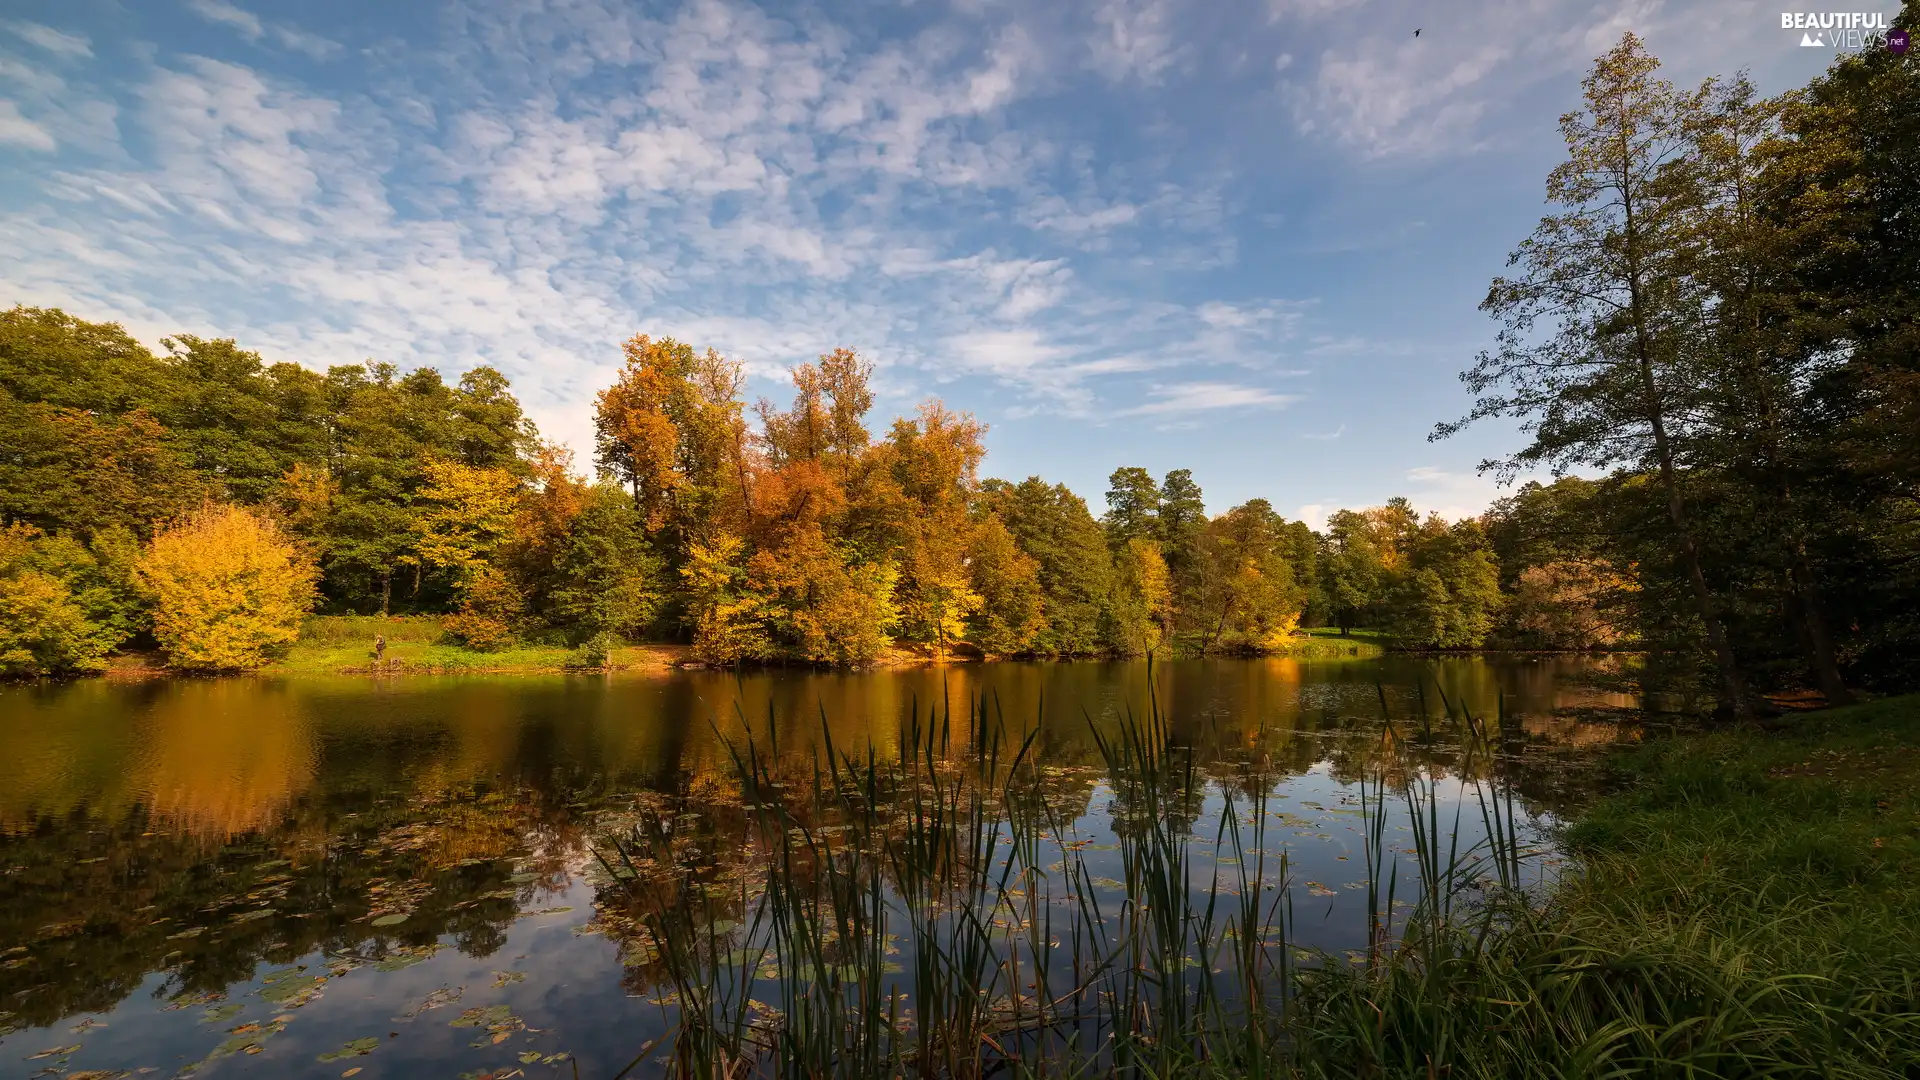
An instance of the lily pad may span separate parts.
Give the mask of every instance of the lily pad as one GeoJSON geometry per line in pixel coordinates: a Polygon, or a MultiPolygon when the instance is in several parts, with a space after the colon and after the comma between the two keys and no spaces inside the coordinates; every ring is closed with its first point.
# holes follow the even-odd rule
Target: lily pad
{"type": "Polygon", "coordinates": [[[378,927],[384,927],[398,925],[407,921],[409,915],[398,913],[392,913],[373,919],[371,925],[378,927]]]}
{"type": "Polygon", "coordinates": [[[344,1044],[340,1049],[319,1055],[316,1060],[323,1063],[328,1063],[345,1059],[351,1057],[371,1054],[380,1044],[378,1037],[365,1037],[344,1044]]]}

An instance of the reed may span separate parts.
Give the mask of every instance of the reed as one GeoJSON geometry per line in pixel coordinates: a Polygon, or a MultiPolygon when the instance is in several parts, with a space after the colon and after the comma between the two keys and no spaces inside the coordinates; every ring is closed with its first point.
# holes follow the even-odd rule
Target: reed
{"type": "Polygon", "coordinates": [[[835,747],[823,715],[819,753],[802,763],[780,753],[774,728],[728,741],[741,812],[724,822],[670,807],[607,839],[600,858],[634,910],[677,1018],[665,1058],[679,1077],[1164,1077],[1901,1075],[1915,1059],[1914,977],[1884,969],[1859,988],[1795,967],[1761,940],[1786,928],[1780,913],[1720,882],[1728,910],[1700,910],[1622,882],[1642,869],[1633,857],[1588,842],[1583,870],[1556,879],[1545,869],[1511,786],[1482,781],[1508,718],[1471,716],[1441,695],[1441,731],[1424,704],[1411,719],[1386,714],[1374,767],[1359,786],[1367,896],[1367,947],[1355,962],[1302,949],[1289,897],[1291,861],[1268,837],[1273,774],[1257,746],[1244,761],[1203,770],[1177,738],[1152,691],[1139,709],[1094,730],[1120,881],[1096,878],[1077,813],[1049,795],[1057,773],[1036,753],[1038,726],[1009,723],[991,700],[911,709],[892,754],[835,747]],[[1458,745],[1451,776],[1414,766],[1408,745],[1444,737],[1458,745]],[[1409,834],[1413,857],[1402,859],[1393,833],[1409,834]]]}

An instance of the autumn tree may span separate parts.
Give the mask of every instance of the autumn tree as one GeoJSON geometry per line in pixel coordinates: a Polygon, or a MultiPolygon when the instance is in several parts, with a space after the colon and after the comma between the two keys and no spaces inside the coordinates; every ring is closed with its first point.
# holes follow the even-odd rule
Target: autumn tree
{"type": "Polygon", "coordinates": [[[33,527],[16,524],[0,532],[0,677],[24,677],[103,670],[109,652],[127,636],[130,628],[116,623],[113,610],[98,596],[87,596],[101,576],[95,558],[81,546],[66,538],[45,536],[33,527]]]}
{"type": "Polygon", "coordinates": [[[996,516],[984,515],[974,524],[967,557],[971,588],[981,599],[968,624],[968,638],[986,653],[1006,655],[1029,651],[1045,624],[1044,603],[1037,561],[1021,551],[1012,534],[996,516]]]}
{"type": "Polygon", "coordinates": [[[192,670],[244,670],[260,667],[296,640],[301,620],[312,607],[317,573],[307,556],[272,520],[236,506],[209,503],[156,533],[137,565],[138,578],[153,605],[153,632],[172,666],[192,670]]]}
{"type": "Polygon", "coordinates": [[[1495,280],[1482,307],[1503,323],[1497,347],[1481,356],[1462,378],[1479,399],[1465,420],[1436,429],[1437,438],[1485,417],[1519,417],[1533,441],[1517,454],[1488,466],[1507,472],[1534,465],[1644,468],[1657,474],[1666,496],[1669,527],[1718,671],[1722,706],[1741,719],[1752,715],[1746,683],[1726,632],[1720,599],[1709,585],[1683,486],[1684,421],[1700,381],[1694,369],[1697,319],[1703,301],[1686,270],[1700,191],[1671,167],[1688,151],[1689,121],[1699,102],[1653,76],[1657,63],[1630,33],[1594,67],[1583,83],[1584,106],[1560,121],[1570,156],[1548,176],[1548,199],[1561,209],[1546,217],[1509,260],[1520,272],[1495,280]]]}
{"type": "Polygon", "coordinates": [[[1202,656],[1217,649],[1258,653],[1280,648],[1298,625],[1305,597],[1283,552],[1284,521],[1264,499],[1255,499],[1206,523],[1195,546],[1188,576],[1190,583],[1179,617],[1192,634],[1202,656]]]}
{"type": "Polygon", "coordinates": [[[629,489],[650,533],[666,533],[669,553],[677,556],[682,545],[733,522],[737,531],[747,491],[746,428],[739,393],[744,380],[740,365],[711,350],[698,355],[690,344],[638,335],[624,344],[625,363],[615,385],[600,392],[596,400],[596,461],[603,474],[629,489]]]}
{"type": "Polygon", "coordinates": [[[1108,609],[1108,637],[1112,647],[1124,655],[1153,655],[1171,635],[1174,612],[1174,601],[1170,573],[1155,541],[1136,537],[1114,554],[1113,584],[1108,609]]]}

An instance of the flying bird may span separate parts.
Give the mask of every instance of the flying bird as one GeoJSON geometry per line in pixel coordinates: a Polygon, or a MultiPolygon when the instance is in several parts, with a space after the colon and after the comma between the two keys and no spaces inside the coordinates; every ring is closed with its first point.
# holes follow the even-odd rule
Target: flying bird
{"type": "Polygon", "coordinates": [[[1414,37],[1417,38],[1420,36],[1421,31],[1420,29],[1416,29],[1413,34],[1414,37]]]}

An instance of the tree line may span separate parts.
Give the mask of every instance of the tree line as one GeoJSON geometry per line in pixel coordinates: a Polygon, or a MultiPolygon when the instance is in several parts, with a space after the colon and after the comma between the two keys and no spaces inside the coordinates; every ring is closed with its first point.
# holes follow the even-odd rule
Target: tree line
{"type": "Polygon", "coordinates": [[[1490,546],[1477,523],[1420,522],[1404,499],[1367,513],[1340,513],[1324,536],[1257,499],[1212,517],[1190,471],[1115,470],[1101,518],[1062,484],[981,479],[985,426],[934,401],[871,432],[871,364],[843,348],[793,370],[791,403],[745,402],[740,364],[671,339],[632,338],[617,380],[596,396],[594,480],[578,475],[568,450],[541,439],[497,371],[477,367],[451,385],[436,372],[372,363],[320,371],[265,361],[231,341],[174,336],[156,356],[115,326],[22,306],[0,316],[0,602],[10,613],[1,662],[16,675],[98,667],[111,650],[148,637],[181,666],[214,669],[256,667],[291,645],[305,611],[438,614],[449,636],[482,650],[523,642],[605,648],[620,641],[681,640],[710,664],[769,660],[860,665],[891,649],[1038,656],[1255,653],[1284,649],[1303,620],[1385,625],[1411,643],[1472,647],[1487,638],[1501,600],[1490,546]]]}

